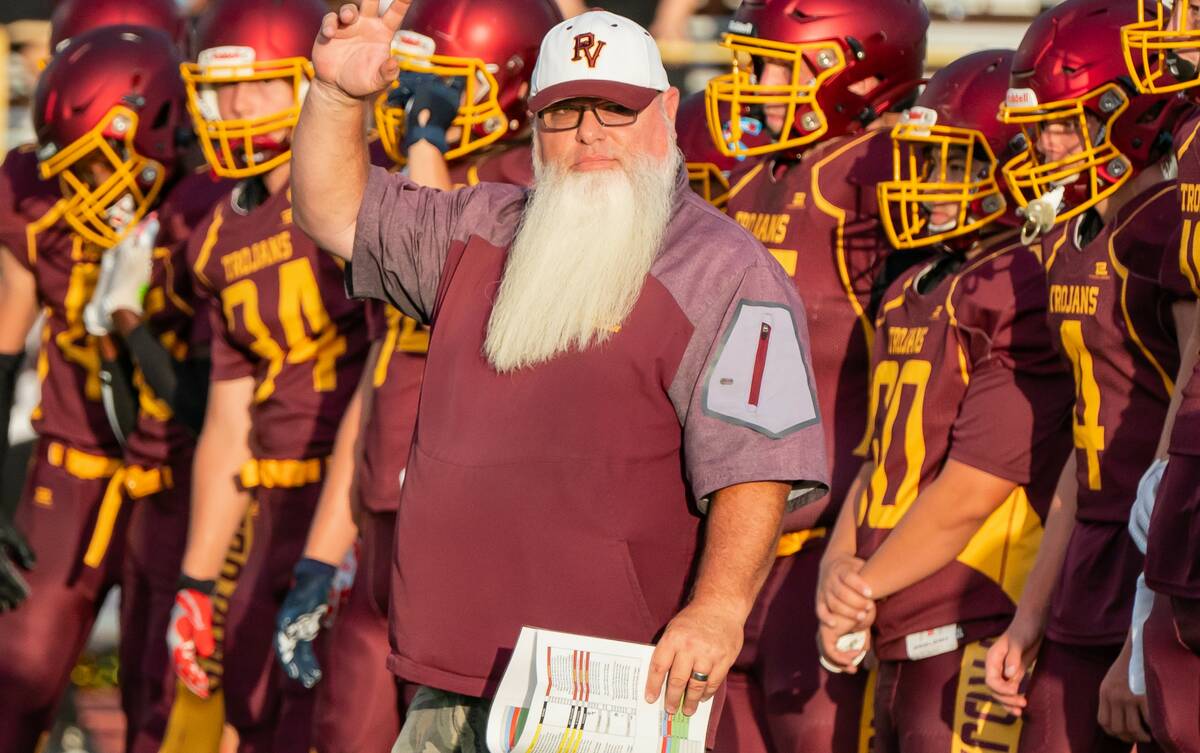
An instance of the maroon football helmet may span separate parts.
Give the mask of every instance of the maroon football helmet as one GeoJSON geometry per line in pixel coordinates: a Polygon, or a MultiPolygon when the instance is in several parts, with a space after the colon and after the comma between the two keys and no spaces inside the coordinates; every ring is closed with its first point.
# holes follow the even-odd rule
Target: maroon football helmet
{"type": "Polygon", "coordinates": [[[1023,134],[1018,126],[1001,122],[997,114],[1007,92],[1014,50],[986,50],[962,57],[938,71],[892,131],[893,149],[893,179],[877,185],[883,228],[896,248],[913,248],[962,239],[954,245],[969,245],[987,225],[996,222],[1015,227],[1019,222],[1016,212],[1017,203],[1007,196],[998,175],[998,167],[1026,149],[1023,134]],[[945,215],[937,223],[930,216],[935,206],[945,215]],[[951,205],[955,210],[945,216],[951,205]]]}
{"type": "Polygon", "coordinates": [[[61,0],[56,5],[51,17],[51,49],[56,50],[68,39],[90,30],[106,26],[126,25],[147,27],[161,30],[175,40],[182,52],[186,52],[187,25],[173,0],[61,0]]]}
{"type": "Polygon", "coordinates": [[[197,62],[185,64],[181,69],[187,92],[188,105],[204,155],[215,173],[228,178],[243,178],[267,172],[291,159],[290,143],[271,135],[293,128],[314,72],[309,57],[327,6],[320,0],[219,0],[202,15],[197,32],[197,62]],[[223,119],[217,104],[216,87],[240,82],[282,80],[293,88],[293,105],[279,112],[257,118],[223,119]]]}
{"type": "Polygon", "coordinates": [[[1011,84],[1002,112],[1005,122],[1021,125],[1027,137],[1027,149],[1003,167],[1004,175],[1016,199],[1024,208],[1035,202],[1055,205],[1050,222],[1060,224],[1109,196],[1133,175],[1170,152],[1171,130],[1189,103],[1169,93],[1139,93],[1129,78],[1122,50],[1122,27],[1139,19],[1136,3],[1150,0],[1069,0],[1041,14],[1029,27],[1014,58],[1011,84]],[[1062,154],[1046,153],[1038,139],[1048,132],[1047,142],[1062,138],[1061,133],[1077,134],[1079,146],[1062,154]]]}
{"type": "MultiPolygon", "coordinates": [[[[452,160],[502,140],[524,135],[528,121],[527,97],[541,42],[546,33],[564,19],[554,0],[414,0],[392,45],[392,53],[403,71],[434,74],[449,79],[462,79],[463,101],[454,123],[460,135],[451,139],[445,159],[452,160]]],[[[403,163],[404,108],[389,104],[385,92],[375,103],[376,126],[384,149],[396,163],[403,163]]]]}
{"type": "MultiPolygon", "coordinates": [[[[729,156],[723,153],[714,142],[707,123],[705,92],[698,92],[682,99],[676,117],[677,144],[685,159],[692,189],[716,207],[723,207],[727,200],[729,188],[728,175],[746,158],[729,156]]],[[[742,137],[748,145],[755,146],[769,142],[770,138],[760,123],[746,116],[741,116],[742,137]]],[[[727,121],[722,132],[727,134],[729,130],[727,121]]]]}
{"type": "Polygon", "coordinates": [[[152,206],[182,157],[181,134],[187,133],[183,86],[178,75],[180,59],[173,40],[164,32],[140,26],[107,26],[72,36],[54,56],[38,81],[33,109],[42,177],[59,177],[65,200],[64,218],[83,239],[107,247],[114,245],[152,206]]]}
{"type": "Polygon", "coordinates": [[[712,79],[707,86],[709,125],[723,152],[732,156],[747,156],[795,149],[857,130],[912,96],[922,81],[929,16],[923,0],[875,0],[867,5],[853,0],[743,0],[721,42],[733,55],[733,72],[712,79]],[[766,122],[772,109],[785,113],[774,142],[750,149],[744,145],[736,118],[732,122],[731,139],[717,139],[723,124],[720,111],[723,106],[766,122]],[[766,65],[781,66],[786,70],[786,83],[761,83],[766,65]],[[752,112],[760,107],[767,111],[768,117],[752,112]]]}

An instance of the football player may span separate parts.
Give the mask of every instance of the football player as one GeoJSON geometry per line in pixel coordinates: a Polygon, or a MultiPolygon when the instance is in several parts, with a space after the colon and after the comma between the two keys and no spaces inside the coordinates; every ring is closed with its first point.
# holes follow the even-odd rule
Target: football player
{"type": "Polygon", "coordinates": [[[861,495],[843,508],[825,556],[817,605],[822,649],[836,667],[853,668],[867,644],[838,647],[839,639],[874,622],[871,640],[880,663],[875,698],[875,751],[952,751],[960,741],[984,750],[1017,751],[1019,721],[974,689],[981,684],[989,641],[1003,631],[1013,613],[1041,542],[1058,476],[1070,448],[1066,422],[1072,406],[1072,382],[1056,352],[1046,322],[1046,282],[1038,257],[1020,242],[1014,203],[999,186],[998,162],[1025,148],[1019,127],[997,123],[996,113],[1008,87],[1013,51],[989,50],[966,56],[938,71],[893,133],[893,177],[878,188],[883,225],[898,248],[930,247],[939,252],[928,262],[906,273],[890,287],[877,318],[872,364],[870,457],[863,468],[861,495]]]}
{"type": "Polygon", "coordinates": [[[401,69],[396,85],[376,102],[375,120],[382,147],[397,166],[406,166],[412,179],[425,185],[448,188],[486,181],[529,185],[533,181],[529,115],[525,103],[541,39],[563,17],[551,0],[508,2],[504,0],[477,0],[467,3],[418,0],[411,5],[392,43],[392,55],[401,69]]]}
{"type": "Polygon", "coordinates": [[[831,494],[787,519],[777,561],[747,625],[745,649],[728,684],[728,708],[720,727],[719,750],[838,751],[856,749],[871,712],[859,713],[867,678],[821,672],[815,644],[794,636],[817,631],[812,605],[822,552],[841,503],[861,463],[853,453],[866,434],[869,344],[873,337],[873,310],[894,271],[925,251],[893,251],[880,225],[875,196],[876,184],[891,177],[892,161],[889,112],[910,103],[921,81],[929,16],[921,0],[881,0],[866,14],[859,3],[842,0],[744,0],[721,43],[747,65],[710,81],[707,89],[709,124],[713,140],[726,155],[763,158],[733,175],[726,211],[767,246],[795,281],[819,336],[813,343],[813,367],[831,466],[831,494]],[[762,123],[773,140],[757,146],[747,142],[755,122],[762,123]],[[756,719],[764,719],[770,733],[762,732],[756,719]]]}
{"type": "MultiPolygon", "coordinates": [[[[1059,491],[1077,510],[1040,648],[1041,630],[1010,630],[1006,673],[1016,679],[1036,654],[1038,667],[1024,699],[1022,746],[1048,752],[1130,750],[1133,734],[1126,741],[1106,734],[1097,720],[1111,722],[1112,713],[1137,721],[1140,709],[1129,693],[1117,699],[1102,683],[1111,666],[1122,677],[1129,657],[1123,647],[1142,558],[1126,530],[1140,475],[1153,460],[1179,366],[1180,342],[1191,322],[1191,304],[1158,283],[1162,257],[1178,248],[1172,240],[1180,225],[1177,190],[1173,181],[1172,132],[1189,105],[1171,94],[1139,93],[1130,83],[1120,49],[1122,27],[1139,19],[1136,4],[1103,0],[1069,0],[1036,18],[1019,46],[1002,115],[1007,122],[1021,125],[1029,142],[1025,153],[1004,166],[1005,177],[1025,212],[1025,238],[1042,234],[1042,257],[1049,281],[1048,317],[1060,352],[1072,364],[1076,391],[1073,427],[1075,451],[1064,472],[1059,491]]],[[[1048,584],[1040,584],[1030,593],[1044,598],[1048,584]]],[[[1147,738],[1138,722],[1136,736],[1147,738]]]]}
{"type": "MultiPolygon", "coordinates": [[[[1173,405],[1174,419],[1165,426],[1157,457],[1170,459],[1158,490],[1147,538],[1143,581],[1156,593],[1142,632],[1144,680],[1149,725],[1157,744],[1170,752],[1200,749],[1200,728],[1192,711],[1200,702],[1200,609],[1200,571],[1196,568],[1200,521],[1197,476],[1200,466],[1200,364],[1200,327],[1195,327],[1183,357],[1173,405]]],[[[1180,91],[1194,102],[1200,94],[1197,66],[1200,62],[1200,5],[1189,2],[1139,4],[1139,20],[1123,28],[1124,49],[1130,73],[1139,90],[1148,93],[1180,91]]],[[[1200,223],[1200,151],[1194,144],[1200,129],[1200,108],[1196,108],[1176,132],[1180,221],[1177,253],[1164,253],[1160,282],[1181,297],[1195,299],[1200,293],[1200,248],[1195,239],[1200,223]]],[[[1136,672],[1131,672],[1127,692],[1131,690],[1136,672]]],[[[1113,677],[1114,685],[1126,678],[1113,677]]]]}
{"type": "MultiPolygon", "coordinates": [[[[318,667],[312,650],[287,638],[308,614],[334,609],[327,587],[314,588],[298,581],[284,605],[276,641],[288,671],[310,683],[321,676],[315,745],[322,753],[384,751],[399,735],[404,699],[385,663],[388,651],[387,624],[395,518],[410,444],[429,335],[428,330],[390,306],[371,302],[367,314],[372,347],[362,379],[363,419],[361,433],[342,432],[338,445],[359,443],[359,458],[353,502],[360,540],[358,578],[327,639],[328,666],[318,667]]],[[[459,3],[419,0],[411,6],[393,47],[404,91],[381,100],[375,114],[385,135],[381,141],[416,180],[447,188],[487,180],[527,185],[533,180],[526,97],[542,36],[562,19],[551,0],[502,0],[459,3]],[[490,39],[491,50],[464,40],[490,39]],[[480,87],[471,98],[464,94],[474,86],[480,87]]],[[[306,546],[305,559],[329,581],[355,532],[343,497],[323,495],[306,546]]]]}
{"type": "MultiPolygon", "coordinates": [[[[180,28],[169,3],[145,3],[137,13],[120,16],[165,24],[170,33],[143,26],[106,27],[110,3],[98,3],[55,18],[68,32],[56,29],[64,55],[53,58],[41,79],[35,102],[35,121],[41,149],[11,151],[4,165],[3,220],[3,352],[11,354],[40,307],[47,315],[38,361],[43,397],[34,419],[41,439],[15,523],[32,538],[32,550],[15,546],[23,565],[31,565],[34,551],[43,557],[38,567],[24,574],[0,568],[18,579],[19,595],[35,594],[29,602],[0,619],[0,631],[9,657],[0,671],[0,750],[30,750],[53,719],[51,715],[107,590],[121,578],[128,509],[122,506],[121,447],[102,405],[101,354],[97,339],[85,330],[84,310],[97,280],[101,255],[150,210],[173,197],[183,207],[190,205],[189,191],[175,194],[182,182],[180,138],[187,130],[174,33],[180,28]]],[[[122,641],[123,659],[141,655],[137,635],[122,641]]],[[[145,690],[131,667],[129,688],[145,690]]],[[[142,605],[130,600],[124,609],[140,613],[142,605]]],[[[125,697],[126,709],[135,713],[132,696],[125,697]]],[[[186,232],[183,224],[172,223],[172,231],[186,232]]]]}
{"type": "MultiPolygon", "coordinates": [[[[684,98],[681,102],[676,117],[677,144],[684,156],[692,189],[716,207],[723,208],[728,199],[730,174],[750,158],[744,157],[732,157],[725,154],[714,143],[707,122],[706,96],[704,92],[698,92],[684,98]]],[[[748,116],[741,116],[741,122],[743,143],[754,145],[769,143],[769,138],[760,122],[748,116]]]]}
{"type": "MultiPolygon", "coordinates": [[[[309,751],[315,694],[282,674],[271,653],[276,616],[293,576],[324,483],[330,493],[349,494],[349,473],[326,477],[339,423],[358,421],[354,396],[367,346],[361,305],[345,299],[341,267],[292,226],[289,190],[291,133],[313,72],[308,57],[326,7],[318,0],[224,0],[210,6],[198,24],[198,62],[182,66],[190,110],[205,158],[216,174],[239,181],[190,236],[186,258],[202,295],[210,299],[212,371],[206,415],[196,449],[189,534],[168,639],[177,675],[190,692],[177,694],[177,710],[199,697],[223,703],[226,722],[237,733],[241,751],[309,751]]],[[[191,749],[169,732],[168,741],[179,749],[191,749]]],[[[320,575],[297,568],[298,581],[320,575]]]]}

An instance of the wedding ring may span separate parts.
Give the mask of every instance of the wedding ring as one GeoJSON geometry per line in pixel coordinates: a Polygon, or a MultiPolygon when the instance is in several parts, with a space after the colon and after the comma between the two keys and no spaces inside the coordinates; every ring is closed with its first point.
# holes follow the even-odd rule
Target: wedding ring
{"type": "Polygon", "coordinates": [[[707,682],[709,678],[708,674],[695,671],[694,670],[691,674],[692,679],[698,682],[707,682]]]}

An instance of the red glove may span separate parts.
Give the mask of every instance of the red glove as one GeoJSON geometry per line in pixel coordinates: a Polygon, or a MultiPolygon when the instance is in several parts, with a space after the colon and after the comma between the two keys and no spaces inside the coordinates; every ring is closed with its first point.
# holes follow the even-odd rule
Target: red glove
{"type": "Polygon", "coordinates": [[[177,592],[168,627],[167,642],[176,675],[192,693],[201,698],[209,698],[209,677],[199,663],[198,657],[211,657],[215,649],[215,644],[212,623],[212,607],[210,597],[212,582],[192,582],[202,588],[190,587],[180,588],[177,592]]]}

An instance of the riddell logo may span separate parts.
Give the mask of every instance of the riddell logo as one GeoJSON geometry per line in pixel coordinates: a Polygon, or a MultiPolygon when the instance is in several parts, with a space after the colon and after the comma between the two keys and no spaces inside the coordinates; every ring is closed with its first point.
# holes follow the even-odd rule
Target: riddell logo
{"type": "Polygon", "coordinates": [[[1035,106],[1039,104],[1036,94],[1032,89],[1024,88],[1011,88],[1007,90],[1006,99],[1006,106],[1011,108],[1035,106]]]}
{"type": "Polygon", "coordinates": [[[603,41],[596,40],[594,33],[585,33],[574,36],[574,55],[571,62],[577,62],[585,59],[589,68],[595,68],[600,54],[603,49],[607,44],[603,41]]]}

